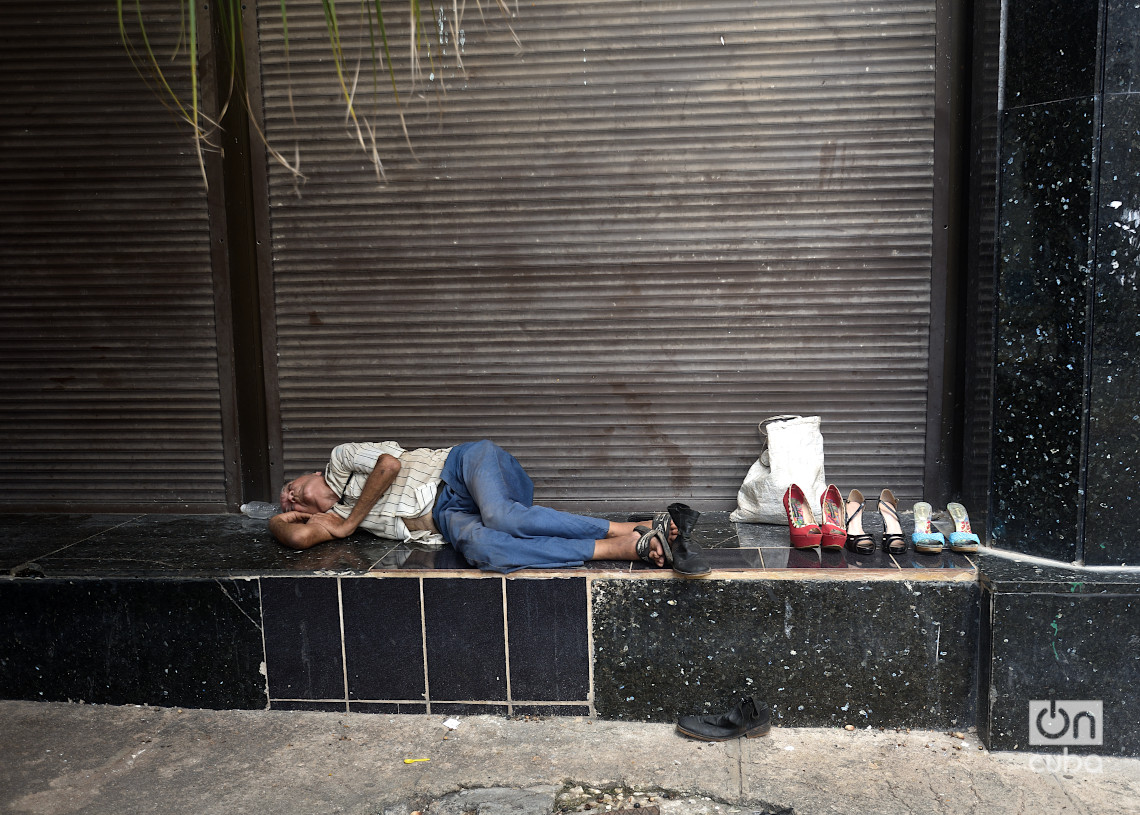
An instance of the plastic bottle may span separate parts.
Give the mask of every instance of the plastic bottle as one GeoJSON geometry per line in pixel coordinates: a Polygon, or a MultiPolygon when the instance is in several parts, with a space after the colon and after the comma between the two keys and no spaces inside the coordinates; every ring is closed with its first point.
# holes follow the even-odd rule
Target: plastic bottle
{"type": "Polygon", "coordinates": [[[241,505],[241,512],[250,518],[259,519],[268,519],[281,512],[280,508],[272,504],[261,501],[254,501],[241,505]]]}

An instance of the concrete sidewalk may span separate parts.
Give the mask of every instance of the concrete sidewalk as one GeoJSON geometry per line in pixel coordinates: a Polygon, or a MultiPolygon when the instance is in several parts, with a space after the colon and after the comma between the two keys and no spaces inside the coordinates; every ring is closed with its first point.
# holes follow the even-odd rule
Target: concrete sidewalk
{"type": "Polygon", "coordinates": [[[954,734],[926,732],[774,728],[769,737],[713,744],[682,738],[669,725],[558,718],[518,720],[486,716],[462,717],[453,731],[444,726],[445,716],[338,714],[258,711],[209,711],[0,701],[0,811],[7,813],[164,813],[168,815],[352,813],[356,815],[472,815],[541,815],[559,809],[630,807],[633,790],[645,793],[632,801],[666,815],[686,813],[767,813],[790,809],[796,813],[1140,813],[1140,760],[1069,756],[1067,766],[1058,754],[990,753],[980,748],[974,733],[954,734]]]}

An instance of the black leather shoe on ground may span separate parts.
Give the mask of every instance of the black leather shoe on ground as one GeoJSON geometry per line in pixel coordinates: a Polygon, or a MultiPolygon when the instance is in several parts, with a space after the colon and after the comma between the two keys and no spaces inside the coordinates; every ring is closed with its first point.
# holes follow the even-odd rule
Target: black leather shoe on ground
{"type": "Polygon", "coordinates": [[[686,577],[704,576],[711,572],[711,568],[700,546],[690,537],[700,515],[697,511],[682,503],[672,503],[667,509],[678,531],[677,537],[671,544],[673,558],[672,567],[675,572],[686,577]]]}
{"type": "Polygon", "coordinates": [[[746,697],[726,714],[695,715],[683,716],[678,720],[677,727],[678,731],[688,736],[707,741],[723,741],[744,736],[749,738],[767,735],[771,730],[770,711],[767,705],[757,702],[751,697],[746,697]]]}

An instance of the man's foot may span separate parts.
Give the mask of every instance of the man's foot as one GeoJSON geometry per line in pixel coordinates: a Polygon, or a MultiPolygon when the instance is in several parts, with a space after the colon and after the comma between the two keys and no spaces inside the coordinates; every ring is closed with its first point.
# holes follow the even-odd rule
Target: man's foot
{"type": "MultiPolygon", "coordinates": [[[[616,560],[637,561],[641,559],[637,552],[637,544],[645,533],[637,528],[647,529],[651,526],[636,522],[611,522],[605,539],[596,541],[593,560],[616,560]]],[[[656,567],[665,567],[665,555],[660,540],[655,536],[649,540],[650,547],[648,557],[656,567]]],[[[670,520],[668,537],[670,541],[675,540],[678,534],[676,526],[670,520]]]]}

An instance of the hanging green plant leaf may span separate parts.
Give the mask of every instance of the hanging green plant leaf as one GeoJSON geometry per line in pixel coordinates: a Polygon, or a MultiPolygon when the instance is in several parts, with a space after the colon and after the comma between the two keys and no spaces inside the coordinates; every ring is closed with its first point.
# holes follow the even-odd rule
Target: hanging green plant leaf
{"type": "MultiPolygon", "coordinates": [[[[236,101],[245,107],[251,127],[274,160],[301,179],[299,149],[291,162],[269,143],[256,114],[258,107],[249,97],[245,81],[245,50],[242,0],[215,0],[215,19],[218,29],[218,41],[213,46],[225,50],[228,90],[219,92],[219,110],[216,120],[204,114],[201,87],[202,67],[199,62],[199,8],[193,0],[179,0],[180,37],[168,61],[157,54],[147,30],[147,13],[141,0],[115,0],[120,34],[125,51],[140,76],[169,110],[190,126],[204,185],[206,181],[205,151],[216,150],[219,124],[229,105],[236,101]],[[188,71],[189,99],[182,98],[168,77],[168,71],[188,71]]],[[[320,0],[336,79],[345,107],[345,124],[375,170],[378,181],[386,179],[372,123],[358,108],[357,93],[362,65],[360,59],[352,66],[346,56],[335,0],[320,0]]],[[[367,30],[373,97],[379,100],[380,70],[386,70],[391,87],[391,95],[409,151],[415,156],[406,122],[380,0],[360,0],[361,21],[367,30]]],[[[407,0],[410,19],[409,65],[412,90],[420,73],[421,56],[425,51],[433,77],[437,73],[434,54],[423,22],[420,0],[407,0]]],[[[289,110],[295,117],[289,65],[290,44],[287,0],[280,0],[279,5],[284,43],[289,110]]],[[[452,17],[447,22],[452,40],[458,43],[465,4],[452,0],[452,17]]],[[[503,0],[495,0],[502,14],[509,18],[511,13],[503,0]]],[[[445,24],[442,8],[438,15],[441,42],[445,24]]],[[[456,47],[456,67],[465,73],[461,55],[456,47]]],[[[511,35],[521,49],[521,43],[511,27],[511,35]]],[[[482,4],[475,2],[482,17],[482,4]]],[[[443,93],[442,82],[435,86],[443,93]]]]}

